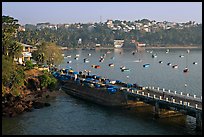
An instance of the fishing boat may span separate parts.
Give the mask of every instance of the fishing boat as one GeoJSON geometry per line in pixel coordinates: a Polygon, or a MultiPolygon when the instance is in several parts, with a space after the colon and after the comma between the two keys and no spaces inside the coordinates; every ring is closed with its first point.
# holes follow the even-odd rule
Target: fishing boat
{"type": "Polygon", "coordinates": [[[171,67],[173,68],[178,68],[178,65],[176,64],[171,67]]]}
{"type": "Polygon", "coordinates": [[[168,50],[167,48],[166,53],[169,53],[169,49],[168,50]]]}
{"type": "Polygon", "coordinates": [[[185,73],[189,71],[190,70],[186,67],[183,71],[185,73]]]}
{"type": "Polygon", "coordinates": [[[96,69],[101,68],[100,65],[96,65],[95,67],[96,69]]]}
{"type": "Polygon", "coordinates": [[[109,64],[110,67],[114,67],[114,64],[112,63],[109,64]]]}
{"type": "Polygon", "coordinates": [[[132,61],[135,62],[142,62],[142,60],[140,59],[138,60],[132,61]]]}
{"type": "Polygon", "coordinates": [[[98,61],[101,62],[105,61],[104,60],[104,58],[102,58],[98,61]]]}
{"type": "Polygon", "coordinates": [[[126,67],[125,66],[121,66],[120,69],[125,69],[126,67]]]}
{"type": "Polygon", "coordinates": [[[128,68],[124,68],[126,69],[121,69],[122,72],[130,71],[130,69],[128,68]]]}
{"type": "Polygon", "coordinates": [[[169,63],[167,63],[168,66],[172,66],[171,65],[170,61],[169,63]]]}
{"type": "Polygon", "coordinates": [[[150,66],[150,64],[144,64],[143,67],[146,68],[150,66]]]}
{"type": "Polygon", "coordinates": [[[157,56],[157,54],[152,54],[152,58],[156,58],[157,56]]]}
{"type": "Polygon", "coordinates": [[[86,57],[84,60],[84,63],[86,63],[90,62],[86,57]]]}
{"type": "Polygon", "coordinates": [[[195,65],[199,64],[197,62],[193,62],[194,66],[195,65]]]}

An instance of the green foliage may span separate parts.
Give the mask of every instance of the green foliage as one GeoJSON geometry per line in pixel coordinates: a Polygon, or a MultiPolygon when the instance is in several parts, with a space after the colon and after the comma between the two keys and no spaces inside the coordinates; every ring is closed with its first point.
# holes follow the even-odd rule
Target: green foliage
{"type": "MultiPolygon", "coordinates": [[[[30,44],[40,42],[42,41],[56,43],[57,45],[69,47],[73,48],[74,47],[83,47],[83,46],[87,47],[96,43],[100,43],[102,45],[106,45],[110,44],[113,45],[114,39],[123,39],[126,41],[131,41],[132,37],[140,42],[144,42],[148,44],[202,44],[202,24],[197,26],[193,26],[188,28],[178,29],[174,29],[164,30],[158,27],[151,32],[146,33],[145,31],[133,30],[129,32],[125,32],[122,30],[112,30],[108,28],[106,24],[94,24],[94,27],[87,24],[81,24],[82,28],[76,28],[77,24],[73,24],[68,28],[60,28],[56,30],[47,28],[39,30],[31,30],[29,29],[24,32],[20,32],[18,35],[18,40],[30,44]],[[82,44],[77,44],[80,37],[82,40],[82,44]]],[[[139,20],[137,21],[146,24],[147,24],[151,21],[147,19],[139,20]]],[[[120,23],[122,22],[117,20],[113,23],[125,27],[120,23]]],[[[134,25],[133,23],[128,21],[123,21],[129,25],[134,25]]],[[[156,26],[153,25],[152,28],[156,26]]]]}
{"type": "Polygon", "coordinates": [[[15,69],[11,58],[7,56],[4,56],[3,54],[2,59],[2,84],[5,86],[9,86],[10,80],[14,70],[12,69],[15,69]]]}
{"type": "Polygon", "coordinates": [[[33,58],[39,63],[37,64],[42,64],[47,63],[48,65],[53,64],[58,64],[63,60],[61,49],[59,49],[59,48],[55,43],[51,43],[43,42],[43,43],[37,46],[38,50],[34,52],[33,53],[33,58]]]}
{"type": "Polygon", "coordinates": [[[34,69],[33,68],[34,66],[31,60],[27,60],[25,63],[26,70],[34,69]]]}
{"type": "Polygon", "coordinates": [[[7,55],[9,48],[9,46],[13,43],[11,42],[15,41],[15,35],[16,37],[18,26],[19,28],[18,20],[14,19],[13,17],[7,16],[2,16],[2,53],[5,55],[7,55]]]}
{"type": "Polygon", "coordinates": [[[41,89],[46,88],[47,88],[52,91],[53,90],[55,89],[57,82],[57,80],[50,74],[46,72],[47,73],[45,73],[42,75],[41,75],[38,77],[40,82],[40,87],[41,89]]]}

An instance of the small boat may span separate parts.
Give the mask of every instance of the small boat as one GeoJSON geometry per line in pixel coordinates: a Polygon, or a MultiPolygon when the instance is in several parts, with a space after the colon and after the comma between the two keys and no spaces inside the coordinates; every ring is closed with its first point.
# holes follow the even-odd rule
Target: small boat
{"type": "Polygon", "coordinates": [[[95,67],[96,69],[101,68],[100,65],[96,65],[95,67]]]}
{"type": "Polygon", "coordinates": [[[166,53],[169,53],[169,49],[168,50],[167,48],[166,53]]]}
{"type": "Polygon", "coordinates": [[[199,64],[197,62],[193,62],[194,66],[195,65],[199,64]]]}
{"type": "Polygon", "coordinates": [[[111,53],[111,51],[107,51],[107,54],[111,53]]]}
{"type": "Polygon", "coordinates": [[[110,67],[114,67],[114,64],[112,63],[109,64],[110,67]]]}
{"type": "Polygon", "coordinates": [[[77,54],[76,53],[76,57],[79,57],[81,55],[77,54]]]}
{"type": "Polygon", "coordinates": [[[86,63],[90,62],[86,57],[84,60],[84,63],[86,63]]]}
{"type": "Polygon", "coordinates": [[[171,67],[173,68],[178,68],[178,65],[176,64],[171,67]]]}
{"type": "Polygon", "coordinates": [[[156,58],[157,56],[158,55],[154,54],[153,53],[152,58],[156,58]]]}
{"type": "Polygon", "coordinates": [[[124,69],[121,69],[122,72],[129,71],[131,70],[127,68],[124,69]]]}
{"type": "Polygon", "coordinates": [[[150,66],[150,64],[144,64],[143,67],[146,68],[150,66]]]}
{"type": "Polygon", "coordinates": [[[80,58],[76,57],[73,59],[77,60],[80,58]]]}
{"type": "Polygon", "coordinates": [[[101,62],[105,61],[104,60],[104,58],[102,58],[98,61],[101,62]]]}
{"type": "Polygon", "coordinates": [[[90,67],[95,68],[96,65],[93,65],[90,67]]]}
{"type": "Polygon", "coordinates": [[[90,52],[88,55],[89,56],[91,56],[90,52]]]}
{"type": "Polygon", "coordinates": [[[67,55],[67,58],[71,58],[71,55],[67,55]]]}
{"type": "Polygon", "coordinates": [[[184,55],[180,55],[179,57],[184,57],[184,55]]]}
{"type": "Polygon", "coordinates": [[[142,60],[140,59],[138,60],[132,61],[135,62],[142,62],[142,60]]]}
{"type": "Polygon", "coordinates": [[[153,53],[153,51],[148,52],[151,53],[153,53]]]}
{"type": "Polygon", "coordinates": [[[63,56],[66,54],[61,54],[63,56]]]}
{"type": "Polygon", "coordinates": [[[187,53],[190,53],[190,51],[191,50],[187,49],[187,53]]]}
{"type": "Polygon", "coordinates": [[[132,52],[133,55],[135,55],[135,52],[132,52]]]}
{"type": "Polygon", "coordinates": [[[125,69],[126,67],[125,66],[121,66],[120,69],[125,69]]]}
{"type": "Polygon", "coordinates": [[[183,71],[185,73],[189,71],[190,70],[186,67],[183,71]]]}
{"type": "Polygon", "coordinates": [[[169,63],[167,63],[168,66],[172,66],[171,65],[170,61],[169,63]]]}
{"type": "Polygon", "coordinates": [[[67,61],[68,64],[69,62],[69,64],[73,62],[71,61],[67,61]]]}
{"type": "Polygon", "coordinates": [[[163,61],[159,61],[159,63],[163,63],[163,61]]]}

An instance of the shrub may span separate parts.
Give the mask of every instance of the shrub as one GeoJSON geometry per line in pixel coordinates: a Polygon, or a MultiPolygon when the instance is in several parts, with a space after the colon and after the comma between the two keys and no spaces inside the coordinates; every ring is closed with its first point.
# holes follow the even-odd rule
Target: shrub
{"type": "Polygon", "coordinates": [[[32,62],[33,61],[28,60],[25,62],[25,66],[27,70],[33,69],[34,67],[34,66],[32,62]]]}

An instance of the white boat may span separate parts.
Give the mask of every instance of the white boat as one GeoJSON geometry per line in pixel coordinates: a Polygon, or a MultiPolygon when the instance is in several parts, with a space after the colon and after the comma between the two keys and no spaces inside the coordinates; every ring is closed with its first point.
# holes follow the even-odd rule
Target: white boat
{"type": "Polygon", "coordinates": [[[73,59],[77,60],[80,58],[76,57],[73,59]]]}
{"type": "Polygon", "coordinates": [[[163,61],[159,61],[159,63],[163,63],[163,61]]]}
{"type": "Polygon", "coordinates": [[[132,61],[135,62],[142,62],[142,60],[140,59],[138,60],[132,61]]]}
{"type": "Polygon", "coordinates": [[[109,64],[110,67],[114,67],[114,64],[112,63],[109,64]]]}
{"type": "Polygon", "coordinates": [[[178,65],[176,64],[171,67],[173,68],[178,68],[178,65]]]}
{"type": "Polygon", "coordinates": [[[76,57],[79,57],[81,55],[77,54],[76,53],[76,57]]]}
{"type": "Polygon", "coordinates": [[[167,48],[166,53],[169,53],[169,49],[168,50],[167,48]]]}
{"type": "Polygon", "coordinates": [[[70,58],[71,56],[72,55],[67,55],[67,58],[70,58]]]}
{"type": "Polygon", "coordinates": [[[120,69],[125,69],[126,67],[125,66],[121,66],[120,69]]]}
{"type": "Polygon", "coordinates": [[[90,52],[88,55],[89,56],[91,56],[90,52]]]}
{"type": "Polygon", "coordinates": [[[171,66],[171,63],[169,63],[171,62],[167,63],[167,65],[171,66]]]}
{"type": "Polygon", "coordinates": [[[71,61],[67,61],[68,64],[69,62],[69,64],[73,62],[71,61]]]}
{"type": "Polygon", "coordinates": [[[179,57],[184,57],[184,55],[180,55],[179,57]]]}
{"type": "Polygon", "coordinates": [[[185,73],[189,71],[190,70],[186,67],[183,71],[185,73]]]}
{"type": "Polygon", "coordinates": [[[157,56],[157,54],[153,54],[152,57],[152,58],[156,58],[157,56]]]}
{"type": "Polygon", "coordinates": [[[195,65],[199,64],[197,62],[193,62],[194,66],[195,65]]]}

